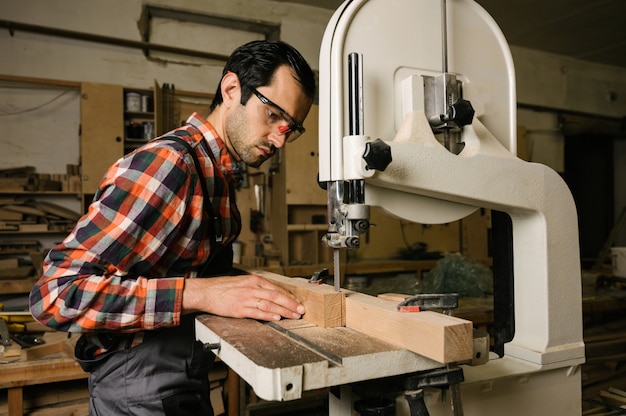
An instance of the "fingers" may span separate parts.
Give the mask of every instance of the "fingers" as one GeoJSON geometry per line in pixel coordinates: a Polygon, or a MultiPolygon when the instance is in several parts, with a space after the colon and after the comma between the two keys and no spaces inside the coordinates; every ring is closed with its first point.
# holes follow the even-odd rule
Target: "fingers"
{"type": "MultiPolygon", "coordinates": [[[[268,321],[276,321],[282,319],[282,315],[272,312],[272,306],[271,302],[261,299],[257,299],[255,306],[255,311],[252,312],[253,317],[256,319],[268,321]]],[[[295,317],[292,319],[300,319],[295,317]]]]}
{"type": "Polygon", "coordinates": [[[255,308],[265,312],[276,313],[283,317],[290,319],[299,319],[305,312],[304,306],[298,301],[294,295],[285,289],[259,276],[251,276],[255,283],[260,288],[256,295],[261,302],[258,305],[255,301],[255,308]]]}
{"type": "Polygon", "coordinates": [[[183,295],[183,313],[202,311],[226,317],[245,318],[250,318],[262,320],[299,319],[305,312],[304,306],[297,300],[293,294],[261,277],[252,275],[245,276],[229,276],[209,278],[186,279],[183,295]]]}
{"type": "Polygon", "coordinates": [[[255,318],[265,320],[280,320],[281,318],[294,319],[300,319],[305,311],[304,306],[302,305],[293,298],[277,291],[270,289],[259,293],[259,297],[254,303],[254,308],[257,312],[255,318]]]}
{"type": "Polygon", "coordinates": [[[257,278],[258,280],[258,286],[264,289],[275,291],[279,292],[295,300],[297,300],[295,296],[292,293],[285,289],[273,283],[266,279],[259,276],[254,275],[253,278],[257,278]]]}

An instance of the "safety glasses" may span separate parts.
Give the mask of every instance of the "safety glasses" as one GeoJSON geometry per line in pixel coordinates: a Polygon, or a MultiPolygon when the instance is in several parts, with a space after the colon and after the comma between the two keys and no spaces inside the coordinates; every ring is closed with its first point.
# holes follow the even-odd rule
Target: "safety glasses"
{"type": "Polygon", "coordinates": [[[298,123],[285,111],[279,106],[266,97],[256,89],[251,90],[257,98],[265,105],[269,107],[269,111],[263,113],[268,125],[272,126],[276,125],[279,133],[285,135],[285,142],[292,142],[302,135],[306,131],[302,124],[298,123]],[[286,125],[278,125],[282,120],[288,124],[286,125]]]}

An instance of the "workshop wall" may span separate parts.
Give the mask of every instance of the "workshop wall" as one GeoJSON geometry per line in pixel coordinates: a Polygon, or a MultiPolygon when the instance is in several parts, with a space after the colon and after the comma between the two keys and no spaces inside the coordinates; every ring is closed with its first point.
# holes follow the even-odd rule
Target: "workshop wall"
{"type": "MultiPolygon", "coordinates": [[[[202,62],[180,56],[167,59],[146,59],[141,50],[29,33],[17,30],[12,36],[6,29],[0,33],[0,49],[4,55],[14,58],[0,60],[0,73],[54,79],[122,84],[127,87],[151,88],[153,79],[175,84],[178,89],[212,93],[221,73],[223,62],[202,62]]],[[[2,19],[52,28],[138,41],[142,40],[138,25],[144,3],[140,0],[114,0],[103,2],[86,2],[79,0],[35,0],[20,2],[1,0],[2,19]]],[[[221,16],[280,25],[280,37],[296,46],[313,66],[317,68],[319,48],[323,32],[332,12],[322,9],[262,0],[223,1],[219,0],[179,0],[175,1],[155,0],[150,5],[216,16],[221,16]]],[[[171,39],[167,43],[196,50],[201,43],[206,51],[227,55],[241,42],[241,37],[234,38],[233,31],[223,31],[200,41],[188,39],[171,39]]],[[[177,22],[182,31],[193,24],[177,22]]]]}
{"type": "MultiPolygon", "coordinates": [[[[136,88],[150,89],[154,82],[174,84],[178,90],[212,93],[221,75],[223,61],[200,60],[182,56],[161,56],[147,59],[142,50],[26,32],[2,30],[0,34],[0,74],[78,82],[110,83],[136,88]]],[[[5,167],[36,165],[41,172],[64,173],[66,163],[78,164],[78,147],[80,98],[77,89],[66,94],[54,103],[37,112],[25,112],[18,117],[16,111],[33,108],[61,94],[66,90],[2,88],[1,112],[12,117],[4,116],[0,148],[1,155],[13,155],[0,163],[5,167]]],[[[139,0],[116,0],[104,2],[86,2],[79,0],[63,0],[14,2],[9,0],[0,0],[0,9],[5,20],[63,30],[140,41],[141,37],[138,25],[144,3],[139,0]]],[[[280,37],[296,46],[315,69],[318,65],[319,44],[331,11],[309,7],[265,1],[187,1],[152,1],[151,5],[193,11],[205,14],[263,21],[280,26],[280,37]]],[[[166,44],[192,49],[204,46],[202,50],[227,55],[242,42],[261,37],[258,33],[228,30],[207,32],[207,39],[196,40],[173,39],[166,44]]],[[[169,26],[179,24],[182,33],[191,23],[170,22],[169,26]]],[[[157,38],[157,42],[167,42],[157,38]]]]}
{"type": "MultiPolygon", "coordinates": [[[[0,35],[0,74],[83,82],[111,83],[136,88],[151,88],[154,81],[173,84],[180,90],[212,93],[221,73],[222,61],[164,55],[148,58],[138,49],[17,31],[1,30],[0,35]]],[[[551,109],[559,109],[601,116],[620,117],[626,114],[626,71],[619,69],[511,46],[516,69],[518,102],[524,106],[551,109]]],[[[145,2],[141,0],[111,0],[104,2],[73,0],[32,0],[19,2],[0,0],[1,19],[52,28],[138,41],[142,38],[138,24],[145,2]]],[[[38,126],[33,129],[32,118],[26,115],[11,127],[2,120],[6,134],[0,135],[0,154],[11,154],[10,160],[0,156],[0,166],[14,166],[32,162],[42,171],[55,172],[67,163],[77,163],[78,130],[76,109],[79,104],[78,94],[72,93],[61,98],[57,104],[63,104],[63,108],[36,114],[38,126]],[[47,157],[35,158],[27,149],[34,149],[47,157]],[[63,154],[56,158],[54,149],[64,149],[63,154]],[[15,137],[20,137],[16,153],[15,137]]],[[[333,12],[325,9],[269,0],[153,0],[150,5],[236,19],[264,22],[280,26],[280,37],[298,48],[316,70],[318,66],[319,47],[325,27],[333,12]]],[[[547,115],[519,114],[533,144],[531,160],[547,164],[559,171],[562,165],[562,138],[547,131],[558,126],[554,112],[547,115]]],[[[157,38],[161,42],[172,42],[179,46],[227,55],[243,39],[260,35],[216,31],[207,33],[206,38],[199,41],[186,35],[171,39],[157,38]]],[[[625,145],[615,144],[616,213],[622,209],[626,178],[619,162],[624,160],[625,145]]],[[[0,112],[4,113],[22,106],[26,101],[7,103],[0,100],[0,112]]],[[[192,23],[170,23],[179,27],[181,33],[188,34],[192,23]]],[[[619,244],[626,245],[626,229],[618,239],[619,244]]],[[[169,35],[177,30],[167,30],[169,35]]],[[[43,102],[31,99],[27,102],[43,102]]]]}
{"type": "Polygon", "coordinates": [[[40,172],[51,173],[65,173],[67,164],[79,165],[79,160],[80,90],[60,87],[15,88],[0,85],[0,124],[2,128],[0,135],[0,168],[9,168],[25,166],[37,167],[40,172]]]}
{"type": "MultiPolygon", "coordinates": [[[[588,130],[589,135],[602,135],[614,142],[613,160],[614,196],[614,215],[613,222],[615,222],[626,205],[626,150],[624,124],[619,122],[626,114],[626,69],[608,66],[518,47],[512,46],[511,50],[515,65],[517,89],[518,115],[518,124],[524,126],[527,132],[528,160],[546,164],[562,174],[563,168],[563,153],[565,137],[563,133],[564,126],[559,118],[562,113],[581,114],[596,125],[588,130]]],[[[617,236],[614,246],[626,246],[626,226],[617,236]]],[[[580,166],[580,169],[588,169],[588,166],[580,166]]],[[[594,146],[593,140],[588,146],[594,146]]]]}

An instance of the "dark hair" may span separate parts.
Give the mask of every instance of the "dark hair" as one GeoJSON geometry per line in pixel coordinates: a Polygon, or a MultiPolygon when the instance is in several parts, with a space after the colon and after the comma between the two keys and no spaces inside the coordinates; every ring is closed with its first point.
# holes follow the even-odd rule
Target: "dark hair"
{"type": "MultiPolygon", "coordinates": [[[[241,104],[245,105],[254,89],[263,86],[269,85],[275,72],[278,67],[285,64],[291,67],[305,94],[309,98],[313,99],[316,91],[315,77],[312,70],[306,61],[296,49],[282,41],[273,41],[261,40],[247,43],[237,48],[230,56],[223,70],[222,77],[229,71],[237,74],[241,84],[241,104]]],[[[211,105],[211,111],[224,101],[221,92],[221,80],[211,105]]]]}

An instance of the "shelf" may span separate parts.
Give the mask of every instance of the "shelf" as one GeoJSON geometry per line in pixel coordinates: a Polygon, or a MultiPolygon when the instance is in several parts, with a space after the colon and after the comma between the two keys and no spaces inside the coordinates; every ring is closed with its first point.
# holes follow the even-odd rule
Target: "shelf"
{"type": "Polygon", "coordinates": [[[137,112],[125,111],[124,114],[127,119],[133,118],[142,119],[153,120],[154,118],[154,112],[137,112]]]}
{"type": "Polygon", "coordinates": [[[13,195],[34,195],[57,196],[75,196],[78,198],[80,198],[82,194],[79,192],[57,191],[25,191],[27,190],[21,191],[14,191],[0,190],[0,196],[13,195]]]}
{"type": "Polygon", "coordinates": [[[16,192],[0,192],[1,197],[6,203],[1,206],[0,253],[2,260],[0,267],[0,292],[5,294],[28,293],[35,281],[26,277],[31,275],[31,268],[38,275],[45,256],[48,249],[54,246],[69,233],[81,215],[82,199],[82,193],[63,191],[18,191],[16,192]]]}
{"type": "Polygon", "coordinates": [[[15,194],[23,194],[46,195],[80,195],[80,192],[64,191],[39,191],[17,190],[12,191],[6,190],[0,190],[0,195],[15,194]]]}
{"type": "Polygon", "coordinates": [[[287,227],[287,231],[327,231],[328,229],[328,225],[326,224],[288,224],[287,227]]]}
{"type": "Polygon", "coordinates": [[[5,294],[12,294],[29,293],[33,286],[37,280],[36,278],[24,278],[26,279],[4,280],[0,280],[0,293],[5,294]]]}
{"type": "Polygon", "coordinates": [[[6,230],[2,230],[4,231],[0,231],[0,235],[26,235],[41,234],[50,235],[63,234],[67,234],[72,230],[52,230],[38,231],[34,230],[32,231],[6,230]]]}

